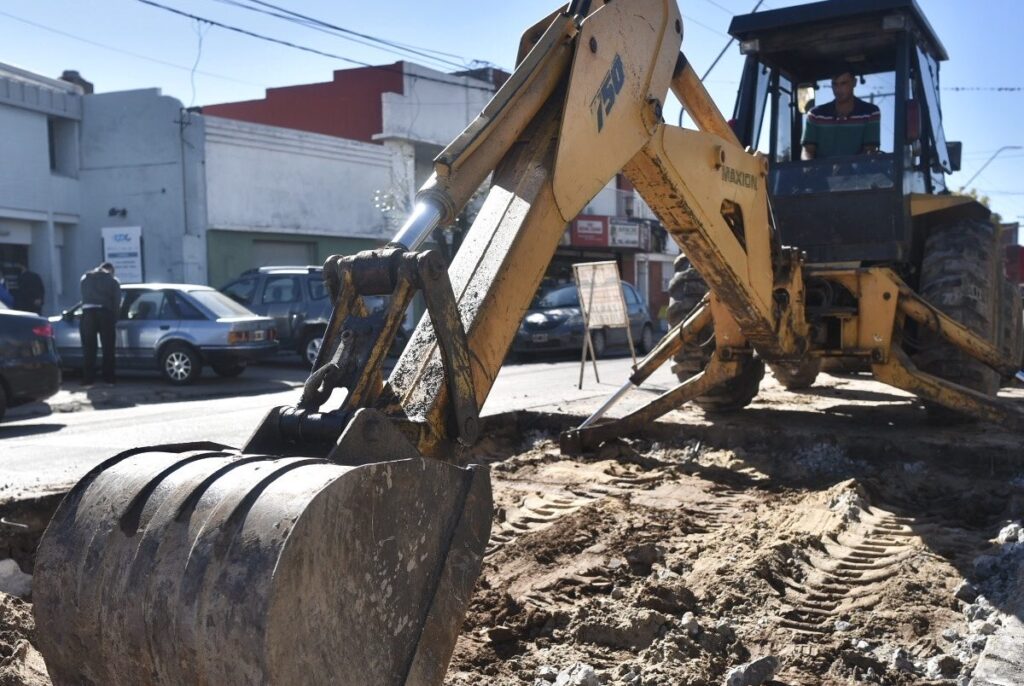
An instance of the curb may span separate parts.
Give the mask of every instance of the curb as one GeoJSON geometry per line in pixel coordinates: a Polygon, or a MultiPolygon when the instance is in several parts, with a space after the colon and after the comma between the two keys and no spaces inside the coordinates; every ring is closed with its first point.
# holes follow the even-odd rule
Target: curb
{"type": "Polygon", "coordinates": [[[259,395],[280,392],[300,387],[302,383],[283,380],[274,380],[217,386],[136,388],[91,389],[87,391],[63,389],[46,401],[30,403],[9,409],[4,417],[5,422],[59,414],[100,409],[120,408],[143,404],[169,403],[190,400],[201,400],[246,395],[259,395]]]}

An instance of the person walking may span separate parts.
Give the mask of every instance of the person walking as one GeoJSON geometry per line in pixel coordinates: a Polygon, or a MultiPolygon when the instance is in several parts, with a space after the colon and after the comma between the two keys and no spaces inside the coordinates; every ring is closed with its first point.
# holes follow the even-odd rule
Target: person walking
{"type": "Polygon", "coordinates": [[[14,309],[41,314],[45,295],[45,289],[43,281],[40,275],[30,270],[23,264],[19,263],[15,265],[18,275],[16,284],[17,288],[13,293],[15,300],[14,309]]]}
{"type": "Polygon", "coordinates": [[[79,328],[83,350],[83,369],[82,386],[91,386],[95,381],[95,366],[97,351],[97,335],[102,349],[102,376],[105,383],[112,386],[115,382],[115,331],[121,300],[121,290],[119,282],[114,276],[114,267],[110,262],[104,262],[96,268],[85,273],[82,277],[80,283],[82,303],[82,314],[79,328]]]}

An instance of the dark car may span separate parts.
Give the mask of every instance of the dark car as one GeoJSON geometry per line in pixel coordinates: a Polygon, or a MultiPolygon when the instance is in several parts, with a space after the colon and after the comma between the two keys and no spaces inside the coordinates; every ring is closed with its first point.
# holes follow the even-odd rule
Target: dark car
{"type": "MultiPolygon", "coordinates": [[[[222,287],[220,291],[254,312],[274,319],[282,350],[295,350],[310,366],[314,363],[334,307],[323,281],[323,269],[318,266],[265,266],[244,272],[241,276],[222,287]]],[[[371,312],[383,309],[387,303],[386,297],[364,296],[364,301],[371,312]]],[[[402,328],[390,353],[395,354],[400,351],[408,337],[408,332],[402,328]]]]}
{"type": "MultiPolygon", "coordinates": [[[[172,384],[189,384],[198,378],[204,365],[209,365],[219,376],[232,377],[241,374],[249,362],[274,355],[278,348],[273,322],[269,318],[258,316],[208,286],[183,284],[134,284],[122,286],[122,302],[116,329],[116,357],[118,369],[156,369],[172,384]]],[[[59,316],[51,317],[57,344],[65,368],[81,369],[82,350],[79,328],[82,307],[76,305],[59,316]]]]}
{"type": "MultiPolygon", "coordinates": [[[[538,293],[522,321],[512,344],[512,352],[522,354],[549,351],[580,350],[583,346],[584,336],[583,318],[577,288],[573,283],[542,290],[538,293]]],[[[651,349],[655,342],[654,336],[655,326],[644,303],[632,285],[622,282],[623,295],[627,308],[633,342],[639,352],[645,353],[651,349]]],[[[591,330],[591,337],[596,355],[600,358],[611,347],[628,347],[626,327],[607,327],[591,330]]]]}
{"type": "Polygon", "coordinates": [[[53,328],[48,320],[33,313],[13,310],[0,303],[0,420],[8,408],[28,402],[43,400],[55,394],[59,389],[61,381],[60,363],[53,337],[53,328]]]}

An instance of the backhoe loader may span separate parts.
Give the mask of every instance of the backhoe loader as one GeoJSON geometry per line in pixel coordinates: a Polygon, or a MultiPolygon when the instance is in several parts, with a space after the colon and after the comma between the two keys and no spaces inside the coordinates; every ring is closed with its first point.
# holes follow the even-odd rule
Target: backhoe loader
{"type": "MultiPolygon", "coordinates": [[[[639,364],[634,381],[712,325],[716,345],[704,369],[638,414],[569,431],[562,442],[570,449],[583,449],[740,377],[752,359],[798,364],[821,351],[807,315],[803,253],[781,245],[769,212],[766,157],[743,148],[681,53],[683,18],[671,0],[575,0],[525,31],[515,71],[473,123],[440,154],[407,222],[385,248],[327,259],[323,277],[335,306],[318,357],[297,406],[273,408],[241,450],[210,443],[147,447],[117,455],[85,475],[60,505],[37,551],[34,599],[40,648],[55,684],[386,684],[434,685],[442,682],[478,574],[490,528],[492,504],[487,468],[464,463],[479,430],[479,412],[567,222],[620,170],[624,170],[710,287],[710,295],[639,364]],[[488,174],[493,178],[485,202],[450,266],[421,245],[435,227],[449,224],[488,174]],[[381,366],[411,298],[421,292],[427,310],[387,380],[381,366]],[[661,113],[669,89],[683,102],[699,130],[667,126],[661,113]],[[387,310],[367,312],[364,297],[391,295],[387,310]]],[[[923,301],[888,267],[847,267],[815,275],[849,291],[856,300],[845,316],[840,345],[868,357],[877,377],[940,404],[998,421],[1021,423],[1020,413],[987,395],[915,370],[899,341],[907,321],[916,320],[977,360],[1008,374],[1014,363],[994,345],[923,301]]]]}

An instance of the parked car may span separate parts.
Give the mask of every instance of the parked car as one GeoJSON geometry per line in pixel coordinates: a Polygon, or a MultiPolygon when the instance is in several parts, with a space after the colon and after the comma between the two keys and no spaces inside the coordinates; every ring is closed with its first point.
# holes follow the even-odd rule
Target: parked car
{"type": "MultiPolygon", "coordinates": [[[[314,363],[333,309],[333,304],[324,284],[322,266],[265,266],[247,271],[221,288],[221,292],[254,312],[274,318],[282,350],[295,350],[310,366],[314,363]]],[[[376,296],[364,296],[364,300],[371,312],[383,309],[387,304],[387,298],[376,296]]],[[[400,352],[408,338],[408,332],[403,326],[391,350],[392,355],[400,352]]]]}
{"type": "Polygon", "coordinates": [[[28,402],[43,400],[55,394],[59,389],[61,381],[60,363],[53,337],[53,328],[48,320],[33,313],[13,310],[0,302],[0,420],[8,408],[28,402]]]}
{"type": "MultiPolygon", "coordinates": [[[[512,352],[520,354],[546,351],[579,350],[584,346],[584,323],[577,289],[574,283],[540,290],[520,324],[512,346],[512,352]]],[[[633,343],[639,352],[645,353],[651,349],[655,342],[655,323],[651,320],[647,307],[631,284],[622,281],[623,294],[627,309],[633,343]]],[[[611,347],[628,347],[626,327],[607,327],[591,330],[591,337],[596,355],[601,358],[611,347]]]]}
{"type": "MultiPolygon", "coordinates": [[[[273,355],[278,347],[273,320],[257,315],[210,287],[198,285],[153,283],[122,286],[122,301],[116,329],[116,360],[119,369],[157,369],[169,383],[181,385],[192,383],[199,377],[203,366],[208,365],[220,376],[233,377],[242,373],[249,362],[273,355]]],[[[57,348],[65,368],[81,369],[82,351],[79,327],[81,308],[79,304],[60,315],[50,318],[54,328],[57,348]]]]}

